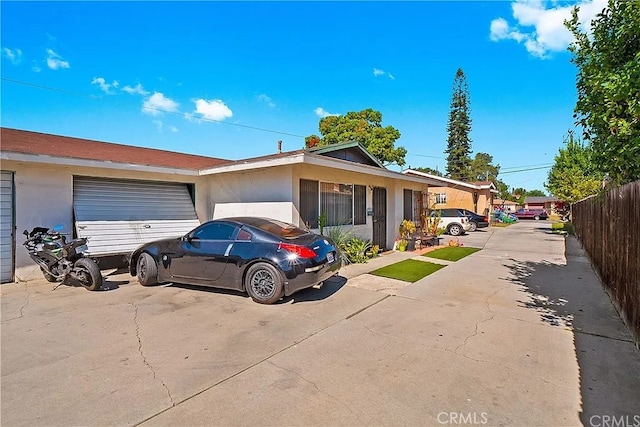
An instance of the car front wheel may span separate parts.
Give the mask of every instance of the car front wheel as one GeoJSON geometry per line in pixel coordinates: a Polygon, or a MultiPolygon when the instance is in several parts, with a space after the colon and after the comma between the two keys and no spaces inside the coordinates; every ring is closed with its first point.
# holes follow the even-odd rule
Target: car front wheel
{"type": "Polygon", "coordinates": [[[477,223],[475,221],[471,221],[470,223],[470,227],[469,231],[473,232],[477,230],[477,223]]]}
{"type": "Polygon", "coordinates": [[[279,300],[283,294],[283,281],[282,276],[278,270],[270,264],[261,262],[250,266],[245,277],[245,287],[246,291],[255,302],[263,304],[271,304],[279,300]]]}
{"type": "Polygon", "coordinates": [[[157,284],[157,280],[158,272],[157,265],[155,261],[152,256],[147,253],[142,253],[139,258],[137,264],[137,278],[139,283],[143,286],[151,286],[157,284]]]}

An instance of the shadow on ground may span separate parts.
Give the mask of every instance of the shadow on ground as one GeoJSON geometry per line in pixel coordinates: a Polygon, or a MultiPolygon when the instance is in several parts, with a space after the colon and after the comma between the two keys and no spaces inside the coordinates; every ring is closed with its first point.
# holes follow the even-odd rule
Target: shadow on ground
{"type": "MultiPolygon", "coordinates": [[[[334,276],[324,282],[323,286],[317,286],[299,291],[289,296],[285,296],[274,304],[298,303],[325,300],[330,297],[343,287],[346,283],[347,279],[341,276],[334,276]]],[[[169,286],[198,291],[237,296],[244,298],[250,298],[245,292],[235,290],[227,289],[177,283],[171,283],[169,286]]]]}
{"type": "Polygon", "coordinates": [[[510,282],[520,286],[526,296],[519,303],[522,307],[538,311],[541,321],[555,327],[570,328],[573,332],[575,355],[579,367],[582,408],[580,418],[584,426],[598,426],[607,420],[627,425],[640,425],[640,353],[635,346],[628,331],[603,288],[575,237],[569,235],[565,241],[565,251],[566,263],[534,262],[523,262],[515,260],[507,266],[511,271],[510,282]]]}

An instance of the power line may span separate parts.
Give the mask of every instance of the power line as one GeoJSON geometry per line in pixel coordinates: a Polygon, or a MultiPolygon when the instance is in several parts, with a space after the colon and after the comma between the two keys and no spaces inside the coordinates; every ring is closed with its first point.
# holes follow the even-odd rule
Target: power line
{"type": "MultiPolygon", "coordinates": [[[[186,113],[164,110],[153,107],[142,107],[146,110],[155,111],[163,113],[175,115],[190,119],[201,121],[216,123],[256,130],[299,138],[306,138],[304,136],[291,133],[242,124],[229,122],[202,117],[198,117],[191,113],[186,113]]],[[[46,90],[64,93],[90,99],[99,99],[100,97],[90,94],[66,90],[17,80],[1,77],[2,80],[7,82],[36,88],[46,90]]]]}
{"type": "Polygon", "coordinates": [[[499,175],[505,174],[516,173],[534,170],[547,169],[551,168],[554,165],[551,165],[547,166],[538,167],[523,169],[510,171],[504,172],[500,172],[499,175]]]}

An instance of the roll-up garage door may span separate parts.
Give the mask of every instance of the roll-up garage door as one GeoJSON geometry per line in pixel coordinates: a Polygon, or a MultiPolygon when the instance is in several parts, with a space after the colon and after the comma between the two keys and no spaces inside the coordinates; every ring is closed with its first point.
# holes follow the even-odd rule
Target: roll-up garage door
{"type": "Polygon", "coordinates": [[[97,256],[129,253],[140,245],[158,239],[182,236],[200,224],[187,184],[80,177],[74,177],[74,193],[73,198],[76,232],[79,237],[89,237],[88,246],[90,255],[97,256]]]}
{"type": "Polygon", "coordinates": [[[13,253],[14,244],[13,239],[14,221],[13,172],[2,171],[0,179],[0,283],[13,282],[13,276],[14,260],[13,253]]]}

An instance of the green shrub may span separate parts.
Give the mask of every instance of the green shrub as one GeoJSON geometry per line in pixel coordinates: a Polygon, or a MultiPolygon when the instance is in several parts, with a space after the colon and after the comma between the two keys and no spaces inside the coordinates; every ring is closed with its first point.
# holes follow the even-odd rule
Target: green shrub
{"type": "Polygon", "coordinates": [[[371,246],[371,242],[355,237],[348,241],[343,250],[347,257],[351,263],[366,263],[368,259],[366,253],[371,246]]]}

